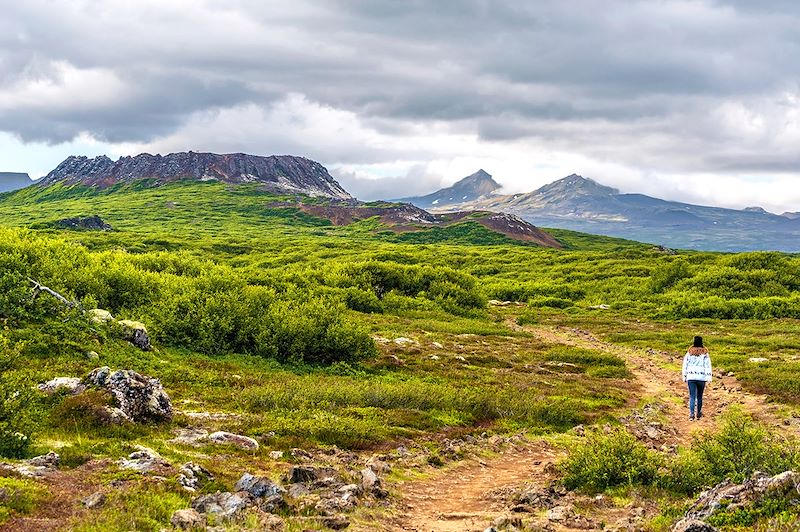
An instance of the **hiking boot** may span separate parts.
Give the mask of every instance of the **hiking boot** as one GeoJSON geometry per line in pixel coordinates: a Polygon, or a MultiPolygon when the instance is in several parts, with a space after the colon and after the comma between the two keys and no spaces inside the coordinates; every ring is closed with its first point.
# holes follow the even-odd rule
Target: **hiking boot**
{"type": "Polygon", "coordinates": [[[689,419],[690,421],[694,421],[695,420],[695,416],[694,415],[690,415],[689,419]]]}
{"type": "Polygon", "coordinates": [[[700,414],[699,412],[696,417],[698,418],[696,419],[700,419],[702,416],[701,412],[700,414]]]}

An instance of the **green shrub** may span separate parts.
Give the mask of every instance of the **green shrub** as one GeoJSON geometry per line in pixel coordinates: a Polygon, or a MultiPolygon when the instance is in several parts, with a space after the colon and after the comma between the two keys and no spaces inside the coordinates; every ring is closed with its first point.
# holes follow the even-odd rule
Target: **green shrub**
{"type": "Polygon", "coordinates": [[[35,399],[30,383],[24,381],[10,372],[19,355],[19,346],[11,344],[9,340],[0,333],[0,457],[19,458],[24,457],[31,442],[33,425],[31,409],[35,399]]]}
{"type": "Polygon", "coordinates": [[[533,298],[528,301],[528,306],[533,308],[540,307],[558,308],[561,309],[568,308],[574,306],[574,302],[570,300],[554,297],[536,297],[538,298],[533,298]]]}
{"type": "Polygon", "coordinates": [[[571,449],[568,456],[560,465],[564,475],[563,482],[568,489],[580,488],[591,491],[601,491],[615,486],[650,485],[655,479],[662,459],[657,453],[650,451],[633,436],[622,427],[612,427],[608,433],[593,431],[587,434],[586,440],[571,449]]]}

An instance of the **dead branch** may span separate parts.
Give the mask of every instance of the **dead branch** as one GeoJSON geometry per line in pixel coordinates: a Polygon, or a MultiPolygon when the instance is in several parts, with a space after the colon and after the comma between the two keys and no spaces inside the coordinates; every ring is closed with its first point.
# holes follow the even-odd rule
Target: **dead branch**
{"type": "Polygon", "coordinates": [[[35,279],[27,278],[33,285],[33,299],[37,298],[39,294],[43,292],[50,295],[55,298],[70,309],[72,308],[79,307],[78,303],[71,301],[56,291],[34,280],[35,279]]]}

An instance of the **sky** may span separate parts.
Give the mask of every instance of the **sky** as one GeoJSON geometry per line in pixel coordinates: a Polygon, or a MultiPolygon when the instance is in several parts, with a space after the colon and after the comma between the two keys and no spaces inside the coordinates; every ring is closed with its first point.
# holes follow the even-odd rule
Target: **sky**
{"type": "Polygon", "coordinates": [[[0,12],[0,171],[22,171],[38,178],[70,155],[109,156],[196,151],[301,155],[321,162],[354,195],[364,200],[426,194],[483,168],[510,193],[528,191],[574,172],[622,190],[682,201],[736,208],[758,205],[774,212],[800,211],[800,3],[793,0],[649,0],[407,0],[291,0],[3,0],[0,12]]]}

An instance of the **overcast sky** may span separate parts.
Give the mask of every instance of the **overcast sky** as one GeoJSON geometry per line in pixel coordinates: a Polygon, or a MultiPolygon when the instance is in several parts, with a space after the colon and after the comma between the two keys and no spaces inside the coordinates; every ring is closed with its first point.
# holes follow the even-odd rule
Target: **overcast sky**
{"type": "Polygon", "coordinates": [[[4,0],[0,6],[0,171],[24,171],[39,177],[71,154],[116,156],[189,150],[303,155],[321,162],[357,197],[368,199],[430,192],[483,168],[510,192],[527,191],[574,172],[626,191],[706,204],[734,207],[761,205],[771,211],[800,210],[800,2],[789,0],[646,1],[620,0],[417,1],[111,0],[4,0]]]}

